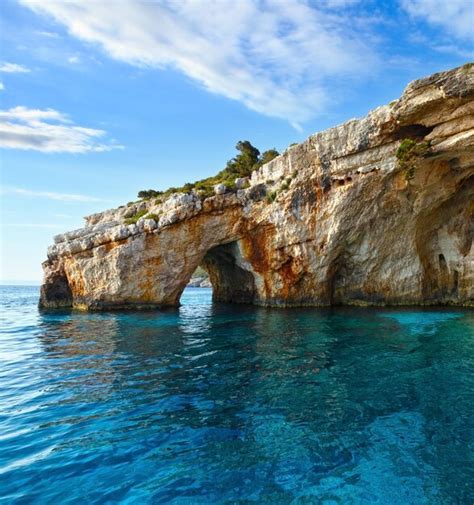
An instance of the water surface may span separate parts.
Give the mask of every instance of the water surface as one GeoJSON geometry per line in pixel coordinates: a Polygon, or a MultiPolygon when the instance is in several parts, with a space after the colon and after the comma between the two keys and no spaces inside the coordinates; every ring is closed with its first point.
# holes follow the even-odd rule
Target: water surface
{"type": "Polygon", "coordinates": [[[474,313],[459,309],[367,309],[355,308],[274,310],[243,306],[211,305],[210,290],[188,289],[183,296],[181,309],[162,312],[78,313],[67,311],[40,313],[37,309],[38,287],[1,287],[0,382],[0,502],[11,504],[167,503],[178,504],[266,503],[277,504],[472,504],[474,500],[474,313]]]}

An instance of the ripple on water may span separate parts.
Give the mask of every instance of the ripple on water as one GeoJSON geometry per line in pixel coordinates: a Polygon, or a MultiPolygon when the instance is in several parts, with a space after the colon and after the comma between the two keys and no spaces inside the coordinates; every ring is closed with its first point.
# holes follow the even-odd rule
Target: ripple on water
{"type": "Polygon", "coordinates": [[[36,307],[38,287],[1,287],[0,374],[0,499],[7,503],[212,503],[471,504],[474,500],[474,423],[471,409],[474,402],[474,317],[472,311],[456,309],[366,309],[356,308],[274,310],[243,306],[211,305],[210,290],[186,289],[180,309],[157,312],[74,313],[69,311],[39,313],[36,307]]]}

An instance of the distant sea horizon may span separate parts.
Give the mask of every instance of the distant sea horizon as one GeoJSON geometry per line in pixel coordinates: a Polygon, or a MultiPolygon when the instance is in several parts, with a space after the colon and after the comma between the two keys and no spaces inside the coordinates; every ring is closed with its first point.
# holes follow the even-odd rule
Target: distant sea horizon
{"type": "Polygon", "coordinates": [[[5,286],[39,286],[43,283],[42,282],[41,280],[0,280],[0,285],[5,286]]]}

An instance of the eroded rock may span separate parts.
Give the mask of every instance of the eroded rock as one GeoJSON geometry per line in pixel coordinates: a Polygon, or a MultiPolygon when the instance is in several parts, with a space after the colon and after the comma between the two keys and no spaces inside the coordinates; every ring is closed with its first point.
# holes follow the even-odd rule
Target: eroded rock
{"type": "Polygon", "coordinates": [[[57,236],[44,265],[45,277],[40,304],[46,308],[70,306],[87,309],[142,308],[176,305],[197,265],[207,268],[216,300],[278,306],[346,304],[445,304],[472,305],[474,296],[474,120],[474,72],[472,64],[410,83],[402,97],[393,104],[377,108],[361,120],[351,120],[339,126],[313,135],[301,144],[292,147],[252,174],[250,181],[238,182],[236,194],[216,187],[216,195],[204,200],[193,194],[174,194],[164,202],[146,201],[88,216],[84,228],[57,236]],[[397,150],[405,138],[430,147],[402,164],[397,157],[397,150]],[[140,212],[152,213],[157,219],[142,217],[133,225],[124,221],[140,212]]]}

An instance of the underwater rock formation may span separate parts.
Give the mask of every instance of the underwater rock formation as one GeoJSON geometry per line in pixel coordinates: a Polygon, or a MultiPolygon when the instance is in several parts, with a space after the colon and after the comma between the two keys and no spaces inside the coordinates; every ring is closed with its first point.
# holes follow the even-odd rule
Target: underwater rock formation
{"type": "Polygon", "coordinates": [[[310,306],[340,304],[473,304],[474,284],[474,118],[474,68],[471,64],[410,83],[400,99],[371,111],[367,116],[310,136],[252,174],[251,179],[234,192],[216,191],[216,195],[205,199],[194,193],[173,195],[160,204],[150,199],[86,217],[85,228],[55,236],[55,244],[48,249],[48,259],[43,265],[45,274],[40,303],[44,308],[70,306],[83,309],[144,308],[178,305],[183,290],[199,264],[208,271],[215,300],[271,306],[310,306]],[[146,214],[129,225],[130,217],[146,214]]]}

